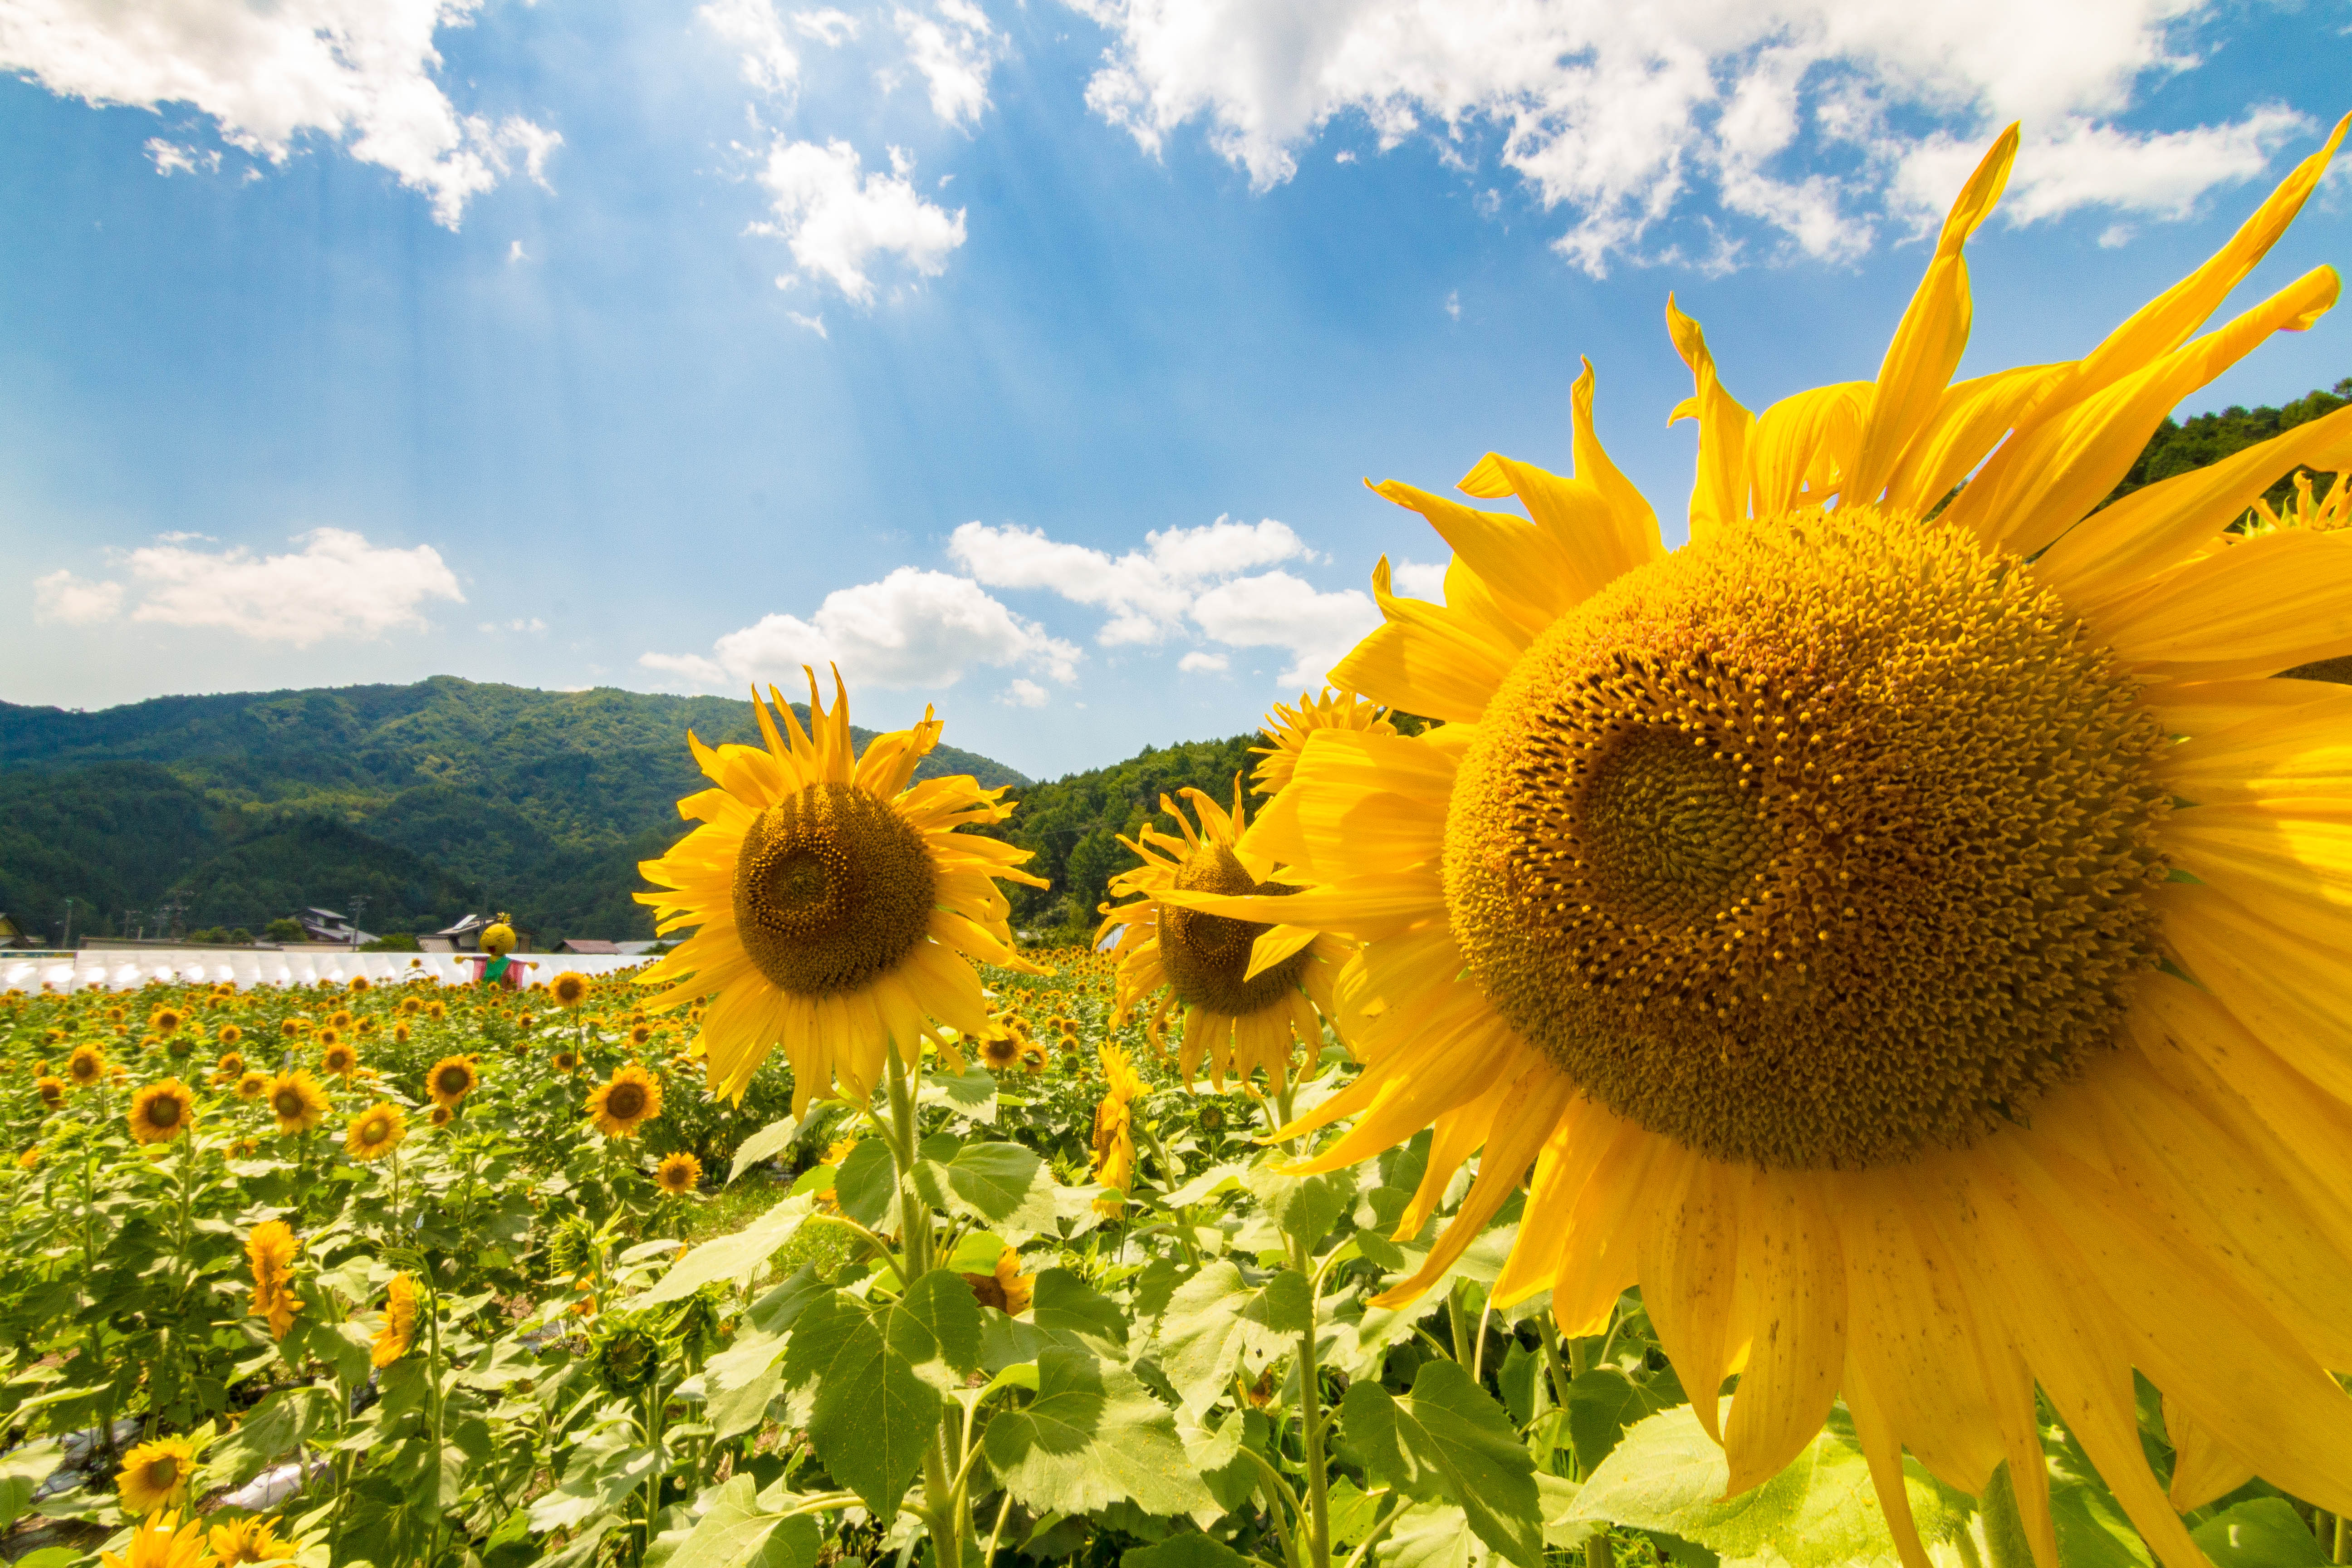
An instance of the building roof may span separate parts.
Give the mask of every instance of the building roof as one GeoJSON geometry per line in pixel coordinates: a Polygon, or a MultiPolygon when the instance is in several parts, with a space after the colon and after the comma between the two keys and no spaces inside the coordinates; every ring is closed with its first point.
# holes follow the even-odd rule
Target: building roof
{"type": "Polygon", "coordinates": [[[578,938],[569,938],[557,945],[555,952],[585,954],[618,954],[622,950],[620,944],[610,940],[578,938]]]}

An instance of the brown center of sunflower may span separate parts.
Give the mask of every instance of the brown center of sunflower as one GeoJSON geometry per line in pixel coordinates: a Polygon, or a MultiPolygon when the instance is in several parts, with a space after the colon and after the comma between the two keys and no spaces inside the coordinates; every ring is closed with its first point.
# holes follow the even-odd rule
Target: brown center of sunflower
{"type": "Polygon", "coordinates": [[[274,1096],[272,1101],[273,1109],[279,1117],[292,1119],[303,1116],[308,1109],[305,1098],[297,1088],[289,1087],[278,1090],[274,1096]]]}
{"type": "MultiPolygon", "coordinates": [[[[1160,959],[1176,996],[1184,1005],[1235,1016],[1247,1016],[1281,1002],[1296,988],[1310,957],[1305,950],[1245,981],[1253,943],[1272,927],[1162,904],[1159,912],[1160,959]]],[[[1181,864],[1173,883],[1178,889],[1221,895],[1286,896],[1297,889],[1255,879],[1228,845],[1207,839],[1181,864]]]]}
{"type": "Polygon", "coordinates": [[[470,1086],[470,1075],[462,1068],[452,1067],[445,1068],[436,1076],[435,1087],[438,1093],[448,1096],[458,1096],[467,1092],[470,1086]]]}
{"type": "Polygon", "coordinates": [[[169,1456],[152,1458],[145,1468],[145,1479],[148,1487],[159,1491],[167,1491],[174,1488],[178,1480],[180,1466],[176,1458],[169,1456]]]}
{"type": "Polygon", "coordinates": [[[611,1086],[605,1098],[604,1108],[606,1114],[618,1121],[633,1120],[643,1113],[647,1104],[647,1097],[644,1087],[633,1081],[623,1080],[611,1086]]]}
{"type": "Polygon", "coordinates": [[[179,1125],[183,1118],[184,1107],[179,1100],[168,1094],[156,1095],[146,1103],[145,1113],[149,1124],[159,1129],[173,1129],[179,1125]]]}
{"type": "Polygon", "coordinates": [[[1450,925],[1473,973],[1507,1020],[1591,1095],[1644,1126],[1719,1158],[1782,1168],[1865,1167],[1969,1142],[2011,1121],[2110,1042],[2135,975],[2157,958],[2146,889],[2167,874],[2153,837],[2168,800],[2149,769],[2161,735],[2109,656],[2021,565],[1951,530],[1859,507],[1832,517],[1761,521],[1620,578],[1538,637],[1496,694],[1456,780],[1444,864],[1450,925]]]}
{"type": "Polygon", "coordinates": [[[763,975],[786,992],[812,998],[856,989],[898,963],[925,935],[934,907],[937,872],[919,832],[892,805],[853,784],[822,784],[808,786],[763,812],[744,836],[734,874],[733,910],[740,942],[763,975]]]}

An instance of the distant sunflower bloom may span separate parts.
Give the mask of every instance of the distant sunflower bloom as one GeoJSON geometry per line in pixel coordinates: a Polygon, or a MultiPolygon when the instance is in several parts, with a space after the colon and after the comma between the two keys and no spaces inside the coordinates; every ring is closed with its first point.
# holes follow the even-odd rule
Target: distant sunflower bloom
{"type": "Polygon", "coordinates": [[[412,1276],[401,1272],[389,1282],[383,1323],[371,1346],[372,1364],[380,1369],[389,1366],[406,1354],[413,1345],[417,1316],[417,1287],[412,1276]]]}
{"type": "Polygon", "coordinates": [[[654,1030],[647,1025],[640,1023],[631,1026],[627,1037],[632,1047],[641,1048],[650,1043],[653,1037],[654,1030]]]}
{"type": "Polygon", "coordinates": [[[357,1160],[372,1162],[390,1152],[404,1138],[406,1131],[404,1118],[399,1108],[388,1102],[379,1102],[352,1119],[348,1128],[345,1144],[346,1151],[357,1160]]]}
{"type": "Polygon", "coordinates": [[[180,1030],[186,1022],[186,1016],[177,1007],[166,1005],[157,1006],[150,1012],[149,1028],[155,1036],[167,1038],[180,1030]]]}
{"type": "Polygon", "coordinates": [[[1385,708],[1363,700],[1353,692],[1334,690],[1326,687],[1319,695],[1302,694],[1297,706],[1276,703],[1260,731],[1271,744],[1250,749],[1261,759],[1252,773],[1252,785],[1260,795],[1269,799],[1289,782],[1307,738],[1319,730],[1341,730],[1368,734],[1392,735],[1398,732],[1385,708]]]}
{"type": "Polygon", "coordinates": [[[281,1036],[289,1038],[299,1037],[308,1027],[308,1020],[297,1016],[290,1016],[280,1021],[279,1029],[281,1036]]]}
{"type": "Polygon", "coordinates": [[[397,1005],[396,1010],[401,1016],[407,1016],[415,1015],[423,1008],[423,1003],[415,996],[403,997],[397,1005]]]}
{"type": "Polygon", "coordinates": [[[428,1120],[431,1126],[436,1129],[446,1128],[454,1119],[454,1113],[449,1106],[436,1103],[429,1110],[428,1120]]]}
{"type": "Polygon", "coordinates": [[[592,984],[586,975],[575,971],[564,971],[554,976],[548,985],[549,995],[556,1005],[568,1009],[579,1006],[587,997],[592,984]]]}
{"type": "Polygon", "coordinates": [[[347,990],[353,994],[364,994],[373,988],[373,983],[364,973],[352,977],[347,984],[347,990]]]}
{"type": "Polygon", "coordinates": [[[980,1053],[982,1062],[993,1073],[1004,1073],[1019,1066],[1022,1042],[1008,1030],[992,1024],[980,1038],[980,1053]]]}
{"type": "Polygon", "coordinates": [[[116,1483],[122,1511],[136,1518],[184,1503],[198,1461],[195,1445],[184,1436],[169,1436],[136,1446],[125,1453],[116,1483]]]}
{"type": "Polygon", "coordinates": [[[323,1072],[340,1077],[348,1084],[359,1066],[359,1058],[355,1048],[348,1043],[338,1040],[329,1040],[321,1053],[320,1067],[323,1072]]]}
{"type": "MultiPolygon", "coordinates": [[[[363,1038],[376,1033],[380,1028],[380,1022],[373,1015],[359,1018],[353,1026],[354,1034],[363,1038]]],[[[527,1015],[522,1021],[523,1026],[527,1028],[531,1022],[527,1015]]]]}
{"type": "Polygon", "coordinates": [[[411,1027],[404,1022],[395,1024],[392,1032],[392,1037],[395,1043],[405,1044],[411,1037],[411,1027]]]}
{"type": "Polygon", "coordinates": [[[339,1031],[351,1028],[354,1022],[354,1015],[346,1009],[339,1009],[331,1016],[329,1023],[332,1030],[339,1031]]]}
{"type": "Polygon", "coordinates": [[[204,1525],[194,1519],[182,1525],[177,1510],[152,1513],[133,1526],[126,1552],[118,1553],[100,1551],[101,1568],[207,1568],[212,1562],[205,1550],[206,1538],[204,1525]]]}
{"type": "Polygon", "coordinates": [[[66,1103],[67,1085],[64,1080],[52,1076],[43,1075],[36,1079],[36,1090],[45,1109],[54,1111],[62,1109],[66,1103]]]}
{"type": "Polygon", "coordinates": [[[245,1060],[240,1053],[234,1051],[224,1052],[218,1059],[212,1081],[217,1085],[235,1084],[246,1070],[245,1060]]]}
{"type": "Polygon", "coordinates": [[[963,1275],[980,1304],[993,1307],[1010,1316],[1017,1316],[1030,1309],[1034,1296],[1034,1277],[1021,1273],[1021,1256],[1009,1247],[1002,1249],[992,1273],[963,1275]]]}
{"type": "Polygon", "coordinates": [[[270,1075],[256,1070],[246,1070],[236,1080],[235,1091],[239,1100],[248,1101],[261,1100],[268,1094],[271,1081],[270,1075]]]}
{"type": "Polygon", "coordinates": [[[233,1049],[240,1045],[245,1033],[240,1026],[232,1023],[221,1026],[217,1035],[218,1043],[226,1049],[233,1049]]]}
{"type": "Polygon", "coordinates": [[[247,1253],[253,1282],[251,1313],[268,1320],[274,1339],[282,1339],[305,1303],[291,1294],[292,1267],[300,1246],[290,1226],[282,1220],[268,1220],[256,1226],[247,1240],[247,1253]]]}
{"type": "Polygon", "coordinates": [[[320,1125],[331,1104],[320,1085],[307,1069],[298,1069],[270,1078],[265,1092],[281,1133],[310,1132],[320,1125]]]}
{"type": "Polygon", "coordinates": [[[957,829],[1003,821],[1012,809],[965,774],[912,784],[916,765],[936,745],[941,725],[929,714],[913,729],[876,737],[860,758],[850,735],[845,691],[837,678],[835,708],[823,710],[810,672],[812,727],[805,732],[778,690],[770,691],[790,742],[766,703],[754,699],[765,749],[730,744],[714,751],[688,736],[697,761],[718,786],[680,802],[681,814],[704,823],[662,858],[639,868],[661,890],[635,895],[656,910],[660,931],[700,928],[648,972],[643,983],[668,986],[649,1005],[658,1009],[711,996],[702,1025],[711,1090],[739,1100],[760,1063],[781,1043],[793,1068],[795,1115],[816,1096],[838,1092],[862,1104],[885,1075],[887,1048],[914,1066],[931,1019],[971,1034],[986,1026],[987,1005],[971,958],[1036,973],[1013,949],[998,879],[1045,885],[1016,868],[1031,852],[957,829]]]}
{"type": "Polygon", "coordinates": [[[634,1137],[644,1123],[660,1116],[664,1093],[657,1079],[633,1063],[616,1068],[608,1081],[598,1086],[589,1096],[587,1112],[599,1131],[609,1137],[634,1137]]]}
{"type": "Polygon", "coordinates": [[[1109,908],[1097,937],[1116,934],[1119,1011],[1123,1013],[1157,993],[1161,994],[1150,1027],[1155,1038],[1171,1012],[1181,1012],[1179,1068],[1189,1085],[1204,1061],[1218,1089],[1230,1073],[1246,1080],[1262,1068],[1280,1092],[1297,1041],[1311,1067],[1322,1045],[1322,1018],[1335,1015],[1334,982],[1351,944],[1298,925],[1241,921],[1202,912],[1162,897],[1171,891],[1234,896],[1282,895],[1296,890],[1276,877],[1275,864],[1243,839],[1247,823],[1236,778],[1230,814],[1198,789],[1184,790],[1200,819],[1197,830],[1176,802],[1163,795],[1160,807],[1177,821],[1182,838],[1147,826],[1136,840],[1122,839],[1144,862],[1111,880],[1109,892],[1130,900],[1109,908]]]}
{"type": "Polygon", "coordinates": [[[236,1568],[241,1564],[278,1561],[295,1557],[301,1549],[301,1542],[276,1535],[277,1521],[251,1515],[209,1530],[209,1543],[212,1555],[223,1568],[236,1568]]]}
{"type": "Polygon", "coordinates": [[[1097,1212],[1116,1214],[1124,1195],[1131,1190],[1136,1167],[1130,1098],[1114,1091],[1105,1095],[1097,1104],[1091,1142],[1092,1173],[1095,1182],[1122,1196],[1097,1199],[1097,1212]]]}
{"type": "Polygon", "coordinates": [[[1948,1485],[1979,1494],[2003,1458],[2035,1557],[2057,1561],[2034,1390],[2039,1385],[2162,1563],[2201,1561],[2179,1515],[2252,1477],[2352,1510],[2352,1404],[2324,1368],[2352,1367],[2352,1058],[2345,1049],[2352,884],[2352,689],[2274,676],[2352,651],[2352,537],[2296,529],[2214,546],[2272,481],[2297,466],[2340,467],[2352,409],[2103,505],[2167,412],[2276,331],[2308,327],[2339,292],[2322,267],[2204,337],[2192,336],[2269,249],[2315,187],[2346,125],[2220,251],[2082,358],[1951,382],[1971,320],[1963,244],[1993,207],[2017,145],[2012,128],[1969,180],[1875,380],[1804,391],[1753,417],[1726,390],[1696,325],[1669,305],[1668,328],[1695,376],[1700,458],[1687,545],[1668,552],[1651,510],[1592,435],[1590,371],[1575,388],[1572,479],[1490,454],[1459,488],[1522,501],[1528,515],[1481,511],[1395,483],[1381,492],[1431,518],[1455,549],[1443,605],[1395,597],[1384,562],[1373,583],[1385,621],[1333,673],[1370,698],[1442,722],[1419,739],[1318,731],[1250,837],[1309,888],[1283,901],[1170,893],[1205,911],[1356,936],[1363,1075],[1278,1136],[1355,1119],[1300,1170],[1349,1167],[1435,1124],[1433,1157],[1400,1233],[1417,1233],[1469,1152],[1484,1148],[1458,1215],[1387,1306],[1433,1285],[1533,1168],[1517,1244],[1492,1291],[1499,1306],[1547,1290],[1563,1334],[1591,1334],[1632,1286],[1727,1459],[1733,1495],[1787,1466],[1843,1397],[1905,1561],[1925,1563],[1904,1484],[1903,1447],[1948,1485]],[[2168,1497],[2147,1470],[2135,1410],[2135,1367],[2160,1389],[2179,1463],[2168,1497]],[[1720,1423],[1712,1392],[1737,1369],[1739,1391],[1720,1423]]]}
{"type": "Polygon", "coordinates": [[[127,1118],[133,1136],[142,1145],[168,1142],[187,1130],[194,1121],[194,1097],[191,1089],[175,1078],[144,1087],[135,1093],[127,1118]]]}
{"type": "Polygon", "coordinates": [[[432,1099],[438,1104],[454,1109],[479,1085],[478,1074],[470,1058],[461,1055],[446,1058],[436,1063],[426,1076],[426,1089],[432,1099]]]}
{"type": "Polygon", "coordinates": [[[107,1067],[104,1056],[97,1047],[86,1045],[76,1047],[68,1058],[66,1076],[77,1088],[87,1088],[95,1085],[104,1078],[107,1067]]]}
{"type": "Polygon", "coordinates": [[[679,1152],[667,1155],[660,1162],[656,1173],[656,1183],[664,1194],[683,1195],[698,1191],[703,1170],[698,1158],[690,1152],[679,1152]]]}
{"type": "Polygon", "coordinates": [[[551,1058],[551,1065],[554,1070],[562,1074],[570,1074],[576,1070],[581,1063],[578,1052],[568,1046],[554,1052],[551,1058]]]}
{"type": "Polygon", "coordinates": [[[436,999],[427,1004],[425,1009],[425,1015],[430,1020],[437,1022],[445,1020],[446,1013],[446,1005],[436,999]]]}

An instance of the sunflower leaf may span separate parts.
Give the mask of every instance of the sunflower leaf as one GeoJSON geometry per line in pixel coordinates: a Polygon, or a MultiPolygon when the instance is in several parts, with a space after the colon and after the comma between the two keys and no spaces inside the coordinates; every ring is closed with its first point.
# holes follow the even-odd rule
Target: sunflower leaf
{"type": "MultiPolygon", "coordinates": [[[[918,1365],[936,1359],[934,1354],[909,1355],[939,1342],[918,1314],[892,1306],[877,1307],[839,1290],[812,1300],[801,1313],[786,1346],[782,1382],[792,1389],[814,1388],[806,1429],[827,1471],[884,1520],[894,1515],[939,1425],[943,1402],[940,1388],[918,1371],[918,1365]]],[[[928,1277],[952,1280],[960,1289],[962,1282],[951,1275],[928,1277]]]]}
{"type": "MultiPolygon", "coordinates": [[[[1568,1519],[1609,1522],[1671,1534],[1731,1558],[1753,1558],[1768,1549],[1794,1568],[1818,1568],[1874,1559],[1895,1560],[1896,1551],[1874,1497],[1865,1460],[1842,1408],[1790,1467],[1738,1497],[1724,1498],[1729,1472],[1722,1449],[1706,1435],[1694,1410],[1685,1404],[1636,1422],[1581,1487],[1568,1519]]],[[[1920,1536],[1930,1546],[1949,1539],[1963,1527],[1971,1510],[1969,1500],[1935,1482],[1915,1461],[1906,1460],[1906,1486],[1920,1536]]]]}
{"type": "Polygon", "coordinates": [[[1015,1142],[971,1143],[959,1151],[945,1168],[952,1208],[1013,1234],[1016,1240],[1053,1228],[1057,1213],[1052,1173],[1037,1153],[1015,1142]]]}
{"type": "Polygon", "coordinates": [[[1311,1292],[1306,1279],[1295,1270],[1282,1269],[1256,1287],[1247,1283],[1239,1267],[1228,1259],[1210,1264],[1175,1289],[1161,1318],[1158,1332],[1163,1371],[1189,1410],[1203,1411],[1228,1389],[1234,1374],[1254,1353],[1257,1364],[1288,1348],[1289,1342],[1307,1329],[1311,1314],[1311,1292]]]}
{"type": "Polygon", "coordinates": [[[1038,1395],[1022,1409],[1002,1412],[989,1424],[982,1444],[990,1465],[1013,1496],[1038,1514],[1090,1512],[1124,1499],[1159,1516],[1203,1512],[1213,1518],[1222,1510],[1187,1462],[1170,1412],[1127,1369],[1080,1350],[1052,1347],[1038,1355],[1038,1395]]]}
{"type": "Polygon", "coordinates": [[[1687,1398],[1670,1369],[1637,1383],[1614,1368],[1593,1368],[1572,1379],[1566,1400],[1570,1445],[1575,1454],[1580,1474],[1591,1476],[1615,1447],[1630,1425],[1685,1402],[1687,1398]]]}
{"type": "Polygon", "coordinates": [[[2236,1503],[2192,1531],[2192,1538],[2219,1568],[2318,1568],[2331,1561],[2308,1527],[2283,1498],[2264,1497],[2236,1503]]]}
{"type": "Polygon", "coordinates": [[[772,1157],[791,1144],[800,1127],[799,1118],[789,1115],[780,1121],[769,1124],[746,1138],[735,1152],[726,1181],[722,1185],[730,1184],[753,1164],[772,1157]]]}
{"type": "Polygon", "coordinates": [[[1518,1438],[1505,1410],[1454,1362],[1434,1361],[1423,1364],[1410,1394],[1399,1399],[1373,1382],[1351,1384],[1339,1407],[1349,1440],[1366,1456],[1368,1476],[1423,1503],[1449,1502],[1461,1510],[1471,1531],[1491,1549],[1523,1568],[1542,1568],[1544,1517],[1532,1458],[1518,1438]]]}
{"type": "Polygon", "coordinates": [[[749,1274],[787,1242],[812,1211],[814,1200],[804,1196],[783,1199],[743,1230],[697,1246],[680,1257],[653,1288],[635,1299],[632,1306],[650,1306],[682,1300],[705,1285],[749,1274]]]}
{"type": "Polygon", "coordinates": [[[833,1193],[842,1215],[870,1228],[886,1219],[897,1190],[897,1177],[887,1139],[864,1138],[846,1152],[838,1165],[833,1193]]]}
{"type": "Polygon", "coordinates": [[[666,1561],[663,1568],[809,1568],[815,1563],[822,1544],[822,1532],[815,1520],[804,1515],[789,1519],[761,1505],[751,1477],[739,1474],[717,1489],[718,1495],[666,1561]]]}
{"type": "Polygon", "coordinates": [[[1354,1205],[1355,1175],[1351,1171],[1308,1176],[1286,1176],[1273,1167],[1276,1162],[1287,1156],[1269,1155],[1265,1162],[1244,1172],[1243,1181],[1280,1230],[1313,1247],[1329,1237],[1340,1220],[1354,1205]]]}

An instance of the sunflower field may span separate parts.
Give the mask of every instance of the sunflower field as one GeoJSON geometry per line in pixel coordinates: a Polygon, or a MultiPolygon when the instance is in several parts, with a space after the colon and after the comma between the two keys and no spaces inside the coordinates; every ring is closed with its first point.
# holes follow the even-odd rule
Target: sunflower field
{"type": "Polygon", "coordinates": [[[1500,511],[1384,482],[1453,548],[1440,602],[1402,597],[1373,569],[1381,623],[1302,700],[1269,714],[1247,795],[1188,789],[1137,829],[1089,946],[1024,949],[1005,888],[1046,886],[999,829],[1018,805],[966,775],[915,780],[940,720],[854,742],[845,682],[755,700],[760,744],[690,745],[709,786],[678,803],[692,828],[640,872],[668,951],[636,974],[519,983],[504,921],[486,929],[483,983],[0,997],[0,1113],[12,1131],[0,1490],[14,1563],[162,1568],[286,1560],[320,1568],[805,1568],[1066,1563],[1096,1568],[2306,1568],[2352,1555],[2352,689],[2314,672],[2352,649],[2352,408],[2103,505],[2164,413],[2275,332],[2310,326],[2340,289],[2326,267],[2202,331],[2317,187],[2347,120],[2211,258],[2082,357],[1954,382],[1972,319],[1964,248],[2009,178],[2013,127],[1965,184],[1876,379],[1811,389],[1751,415],[1692,320],[1668,301],[1667,334],[1692,373],[1700,466],[1682,547],[1598,441],[1590,367],[1574,388],[1570,476],[1487,453],[1455,487],[1500,511]]]}

